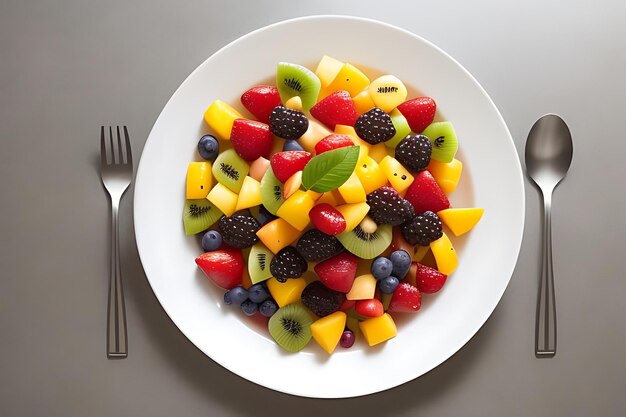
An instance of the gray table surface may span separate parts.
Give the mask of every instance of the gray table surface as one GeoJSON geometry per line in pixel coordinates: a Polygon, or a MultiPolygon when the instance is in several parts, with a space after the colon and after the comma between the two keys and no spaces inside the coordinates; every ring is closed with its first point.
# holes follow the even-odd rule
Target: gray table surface
{"type": "Polygon", "coordinates": [[[1,0],[0,5],[0,194],[2,198],[0,268],[0,416],[259,416],[378,415],[417,416],[624,416],[626,376],[625,276],[622,251],[626,246],[626,195],[623,184],[626,147],[623,130],[626,92],[626,3],[618,1],[572,2],[525,1],[516,3],[479,0],[470,2],[330,1],[230,1],[85,1],[1,0]],[[134,242],[131,193],[122,201],[122,250],[131,355],[124,361],[107,361],[105,354],[105,327],[108,268],[108,204],[97,173],[99,125],[122,123],[130,127],[136,161],[157,114],[178,85],[194,68],[221,46],[252,30],[277,21],[302,15],[334,13],[371,17],[404,27],[434,42],[459,60],[483,85],[502,112],[521,155],[526,136],[535,119],[546,112],[560,113],[569,124],[574,137],[575,153],[571,171],[554,196],[553,230],[559,328],[559,352],[554,359],[538,360],[533,356],[534,316],[539,254],[539,197],[536,189],[526,183],[527,213],[524,240],[517,267],[506,293],[491,318],[468,344],[445,363],[420,378],[390,391],[358,399],[325,401],[293,397],[261,388],[227,371],[203,355],[172,324],[156,300],[143,273],[134,242]]]}

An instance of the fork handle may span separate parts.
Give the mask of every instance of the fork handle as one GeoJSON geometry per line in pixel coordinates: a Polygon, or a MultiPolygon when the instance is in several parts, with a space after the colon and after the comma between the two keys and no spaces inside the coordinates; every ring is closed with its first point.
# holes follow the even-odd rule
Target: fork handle
{"type": "Polygon", "coordinates": [[[543,194],[544,209],[543,216],[542,266],[537,305],[536,330],[536,340],[535,351],[536,357],[553,357],[556,353],[557,336],[556,331],[556,314],[554,280],[552,254],[551,211],[551,204],[552,190],[545,190],[543,194]]]}
{"type": "Polygon", "coordinates": [[[119,199],[117,203],[112,198],[111,249],[110,284],[108,302],[107,337],[107,357],[110,359],[123,358],[127,358],[127,337],[125,309],[121,276],[119,239],[119,223],[118,219],[119,207],[119,199]]]}

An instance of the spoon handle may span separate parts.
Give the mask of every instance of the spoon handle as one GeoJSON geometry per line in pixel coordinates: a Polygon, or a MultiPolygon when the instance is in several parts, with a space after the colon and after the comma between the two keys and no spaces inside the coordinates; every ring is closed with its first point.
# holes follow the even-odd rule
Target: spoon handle
{"type": "Polygon", "coordinates": [[[543,192],[544,211],[542,250],[542,265],[537,304],[536,329],[535,352],[537,357],[553,357],[556,352],[556,314],[552,252],[551,213],[551,207],[552,189],[547,192],[543,192]]]}

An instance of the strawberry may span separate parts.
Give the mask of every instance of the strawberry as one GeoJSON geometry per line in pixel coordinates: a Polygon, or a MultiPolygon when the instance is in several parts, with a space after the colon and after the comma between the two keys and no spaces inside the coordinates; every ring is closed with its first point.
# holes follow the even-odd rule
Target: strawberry
{"type": "Polygon", "coordinates": [[[448,275],[443,274],[437,270],[428,266],[416,262],[415,278],[416,276],[416,285],[419,290],[424,293],[434,293],[440,290],[445,283],[448,275]]]}
{"type": "Polygon", "coordinates": [[[275,107],[281,105],[281,101],[278,89],[274,86],[266,86],[262,85],[253,87],[242,94],[241,101],[245,108],[251,112],[258,120],[264,123],[269,123],[269,116],[275,107]]]}
{"type": "Polygon", "coordinates": [[[396,107],[406,119],[412,131],[416,133],[420,133],[429,125],[433,122],[436,110],[436,103],[431,97],[419,97],[406,101],[396,107]]]}
{"type": "Polygon", "coordinates": [[[327,287],[339,292],[348,293],[352,287],[355,277],[358,264],[358,258],[354,255],[346,251],[319,263],[314,267],[314,271],[319,277],[321,282],[327,287]]]}
{"type": "Polygon", "coordinates": [[[242,284],[243,273],[244,265],[242,251],[234,248],[227,247],[219,250],[204,253],[196,258],[195,262],[208,278],[218,286],[224,289],[231,289],[242,284]]]}
{"type": "Polygon", "coordinates": [[[344,147],[354,146],[353,142],[349,136],[341,134],[332,134],[327,136],[318,142],[315,146],[315,151],[317,155],[332,150],[344,147]]]}
{"type": "Polygon", "coordinates": [[[331,205],[326,203],[315,205],[309,212],[309,216],[314,226],[319,230],[330,235],[337,235],[343,232],[346,227],[346,223],[345,219],[341,213],[331,205]]]}
{"type": "Polygon", "coordinates": [[[273,137],[267,124],[255,121],[244,119],[236,119],[233,124],[231,135],[231,141],[236,152],[244,159],[248,161],[253,161],[261,157],[268,157],[273,145],[273,137]]]}
{"type": "Polygon", "coordinates": [[[359,116],[355,104],[350,95],[347,91],[338,91],[321,100],[314,106],[310,110],[311,115],[331,129],[334,129],[337,124],[352,126],[354,125],[359,116]]]}
{"type": "Polygon", "coordinates": [[[271,157],[270,162],[273,172],[277,179],[283,183],[284,183],[294,174],[299,171],[303,170],[306,165],[312,156],[309,152],[303,151],[285,151],[276,153],[271,157]]]}
{"type": "Polygon", "coordinates": [[[368,300],[357,300],[355,304],[355,309],[356,313],[369,318],[382,316],[384,312],[384,308],[382,302],[377,299],[370,299],[368,300]]]}
{"type": "Polygon", "coordinates": [[[419,310],[421,306],[421,294],[417,287],[415,287],[406,282],[402,282],[401,281],[393,293],[390,301],[388,311],[391,312],[415,312],[419,310]]]}
{"type": "Polygon", "coordinates": [[[340,308],[340,310],[346,312],[353,308],[355,305],[356,301],[354,300],[349,300],[345,299],[340,308]]]}
{"type": "Polygon", "coordinates": [[[407,190],[404,198],[410,202],[417,214],[427,211],[437,212],[451,207],[449,201],[431,174],[426,170],[415,175],[414,180],[407,190]]]}

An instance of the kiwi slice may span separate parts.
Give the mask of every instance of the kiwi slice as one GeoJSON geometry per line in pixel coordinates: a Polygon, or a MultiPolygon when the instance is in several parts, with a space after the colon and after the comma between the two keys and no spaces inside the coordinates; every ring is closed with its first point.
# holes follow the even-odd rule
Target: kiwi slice
{"type": "Polygon", "coordinates": [[[388,141],[384,142],[386,146],[390,148],[395,149],[401,140],[407,137],[411,132],[411,130],[407,120],[396,108],[389,115],[393,125],[397,133],[390,139],[388,141]]]}
{"type": "Polygon", "coordinates": [[[279,62],[277,68],[276,83],[282,102],[285,103],[294,96],[299,96],[302,103],[302,109],[308,111],[317,101],[321,86],[320,79],[310,70],[300,65],[283,62],[279,62]]]}
{"type": "Polygon", "coordinates": [[[252,284],[255,284],[269,279],[272,275],[270,271],[270,263],[274,256],[272,252],[261,243],[257,243],[251,247],[248,259],[248,270],[252,284]]]}
{"type": "Polygon", "coordinates": [[[314,317],[301,303],[297,302],[285,306],[279,309],[269,320],[268,327],[270,334],[279,345],[289,352],[298,352],[306,346],[312,337],[310,326],[315,321],[314,317]]]}
{"type": "Polygon", "coordinates": [[[269,167],[265,173],[260,183],[261,199],[263,205],[271,214],[276,215],[277,211],[284,201],[283,192],[283,184],[275,176],[271,167],[269,167]]]}
{"type": "Polygon", "coordinates": [[[243,182],[249,171],[249,166],[232,148],[219,154],[212,167],[212,171],[213,175],[217,181],[235,193],[239,193],[242,186],[243,182]]]}
{"type": "Polygon", "coordinates": [[[352,231],[342,233],[336,237],[348,251],[363,259],[372,259],[381,254],[390,245],[392,238],[392,226],[388,224],[383,224],[378,226],[376,230],[372,233],[366,233],[360,226],[356,226],[352,231]]]}
{"type": "Polygon", "coordinates": [[[458,149],[458,140],[453,125],[449,122],[433,122],[423,132],[422,134],[428,137],[432,143],[432,150],[431,159],[446,163],[451,162],[454,158],[458,149]]]}
{"type": "Polygon", "coordinates": [[[219,209],[206,199],[187,199],[185,202],[183,216],[183,221],[185,232],[188,235],[199,233],[211,227],[223,214],[219,209]]]}

